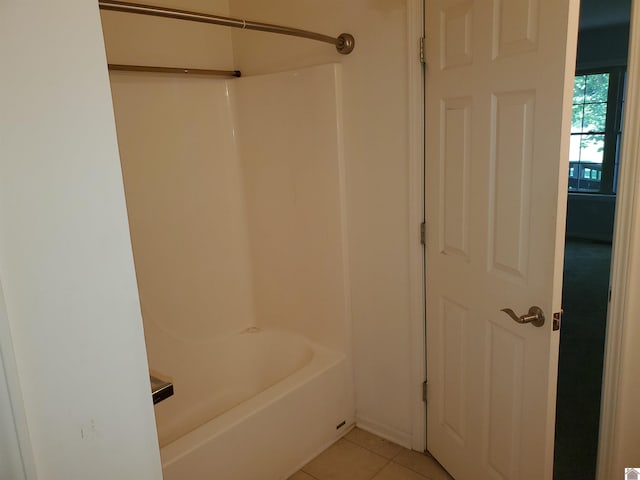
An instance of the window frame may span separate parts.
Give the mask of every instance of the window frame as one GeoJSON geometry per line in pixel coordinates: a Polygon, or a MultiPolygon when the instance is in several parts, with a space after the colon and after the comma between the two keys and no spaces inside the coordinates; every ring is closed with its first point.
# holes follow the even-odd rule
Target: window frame
{"type": "Polygon", "coordinates": [[[568,194],[601,195],[616,195],[616,161],[619,155],[618,136],[621,132],[624,97],[625,78],[627,70],[627,66],[617,66],[615,67],[602,67],[577,69],[573,78],[580,76],[599,74],[609,74],[609,83],[607,99],[607,109],[604,133],[604,144],[600,190],[596,192],[591,191],[568,190],[568,194]]]}

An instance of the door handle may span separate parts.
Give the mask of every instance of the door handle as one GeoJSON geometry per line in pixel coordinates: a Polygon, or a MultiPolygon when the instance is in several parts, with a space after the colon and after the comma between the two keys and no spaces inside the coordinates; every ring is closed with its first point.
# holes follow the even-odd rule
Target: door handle
{"type": "Polygon", "coordinates": [[[533,306],[529,308],[528,314],[517,316],[515,312],[512,309],[506,308],[500,310],[504,312],[512,318],[516,322],[521,324],[525,324],[530,323],[536,327],[542,327],[545,322],[545,317],[542,309],[536,306],[533,306]]]}

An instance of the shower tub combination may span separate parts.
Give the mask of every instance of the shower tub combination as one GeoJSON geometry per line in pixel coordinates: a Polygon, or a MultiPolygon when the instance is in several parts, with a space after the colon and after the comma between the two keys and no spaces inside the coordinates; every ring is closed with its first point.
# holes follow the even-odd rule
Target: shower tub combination
{"type": "Polygon", "coordinates": [[[111,80],[124,181],[151,375],[173,382],[174,395],[154,406],[165,480],[276,480],[286,478],[349,430],[354,420],[353,382],[350,355],[350,327],[344,182],[341,133],[340,65],[328,64],[292,71],[227,80],[181,77],[170,75],[111,72],[111,80]]]}
{"type": "Polygon", "coordinates": [[[165,401],[156,406],[156,412],[165,480],[218,478],[223,479],[284,479],[343,434],[352,419],[348,407],[348,368],[345,356],[311,343],[301,336],[282,331],[251,329],[230,337],[220,343],[221,349],[213,352],[206,348],[190,352],[184,363],[184,368],[189,370],[189,365],[199,365],[208,358],[204,371],[199,370],[197,377],[181,371],[176,371],[175,390],[184,394],[175,406],[165,401]]]}

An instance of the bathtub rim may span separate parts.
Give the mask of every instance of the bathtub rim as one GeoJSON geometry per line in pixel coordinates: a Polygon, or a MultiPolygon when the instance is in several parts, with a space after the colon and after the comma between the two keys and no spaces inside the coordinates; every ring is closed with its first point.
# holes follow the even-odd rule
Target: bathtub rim
{"type": "Polygon", "coordinates": [[[348,356],[344,353],[331,350],[307,340],[309,346],[313,352],[312,360],[301,368],[278,382],[216,417],[207,421],[185,434],[160,448],[161,461],[163,469],[181,460],[196,450],[204,447],[209,440],[230,430],[248,418],[259,413],[274,403],[285,397],[294,390],[312,381],[328,370],[347,360],[348,356]]]}
{"type": "MultiPolygon", "coordinates": [[[[220,417],[236,407],[276,385],[290,376],[303,369],[313,361],[315,354],[313,343],[306,337],[298,332],[275,328],[264,328],[253,325],[230,334],[219,337],[208,343],[195,344],[195,348],[199,351],[186,367],[183,359],[180,360],[181,367],[176,370],[167,365],[159,366],[155,361],[149,370],[151,374],[172,382],[175,391],[180,393],[187,392],[189,399],[185,402],[184,398],[174,405],[166,403],[153,405],[160,450],[212,420],[220,417]],[[241,358],[227,355],[239,353],[243,357],[250,357],[250,362],[267,363],[272,359],[271,351],[277,351],[275,362],[280,363],[291,355],[300,357],[297,362],[289,363],[284,372],[261,378],[259,384],[250,381],[248,393],[240,400],[228,402],[220,408],[202,410],[198,402],[216,389],[215,385],[209,385],[199,396],[193,397],[193,380],[184,382],[192,373],[194,364],[210,361],[212,365],[226,365],[230,357],[232,366],[236,360],[242,362],[241,370],[236,370],[231,367],[224,367],[228,371],[232,371],[234,378],[247,378],[253,374],[245,369],[250,365],[244,363],[241,358]],[[181,416],[182,409],[187,409],[192,407],[200,413],[195,416],[181,416]],[[219,349],[227,353],[218,358],[219,349]]],[[[190,348],[186,343],[183,348],[190,348]]],[[[219,370],[215,367],[214,374],[219,370]]]]}

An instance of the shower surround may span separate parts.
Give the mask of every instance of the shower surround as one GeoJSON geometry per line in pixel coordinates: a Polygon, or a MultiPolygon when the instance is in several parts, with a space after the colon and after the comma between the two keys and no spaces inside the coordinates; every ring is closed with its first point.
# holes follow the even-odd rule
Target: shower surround
{"type": "Polygon", "coordinates": [[[285,478],[342,434],[354,422],[347,253],[344,165],[343,161],[340,65],[330,64],[293,71],[229,80],[115,72],[110,73],[132,240],[151,372],[173,381],[176,395],[155,406],[165,479],[204,478],[213,470],[226,479],[285,478]],[[242,466],[228,458],[251,450],[251,461],[242,466]]]}

